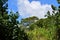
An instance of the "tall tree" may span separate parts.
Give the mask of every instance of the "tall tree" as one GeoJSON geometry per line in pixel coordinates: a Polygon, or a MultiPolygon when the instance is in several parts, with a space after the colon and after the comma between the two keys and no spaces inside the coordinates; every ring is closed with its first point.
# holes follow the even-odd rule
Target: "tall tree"
{"type": "Polygon", "coordinates": [[[37,17],[33,16],[34,17],[30,17],[28,18],[22,19],[21,24],[22,22],[23,26],[28,26],[33,23],[37,21],[39,19],[37,17]]]}
{"type": "Polygon", "coordinates": [[[8,6],[7,3],[6,3],[8,0],[0,0],[0,40],[4,40],[5,39],[6,40],[6,32],[7,31],[6,28],[5,28],[6,26],[4,24],[7,21],[6,19],[8,19],[8,17],[7,17],[8,15],[7,15],[7,11],[6,11],[7,7],[8,6]],[[5,16],[3,16],[3,13],[5,16]],[[6,17],[6,18],[5,18],[6,17]],[[5,19],[5,20],[4,19],[5,19]]]}

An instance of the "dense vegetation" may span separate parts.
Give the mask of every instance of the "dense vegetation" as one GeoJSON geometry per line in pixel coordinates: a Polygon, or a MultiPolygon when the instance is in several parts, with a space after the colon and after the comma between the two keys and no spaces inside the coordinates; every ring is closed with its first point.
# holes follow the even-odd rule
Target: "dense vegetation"
{"type": "MultiPolygon", "coordinates": [[[[52,5],[51,6],[53,10],[52,13],[49,12],[49,10],[45,16],[46,17],[48,18],[40,19],[34,16],[32,17],[22,19],[20,23],[19,22],[17,19],[18,19],[19,15],[19,13],[17,12],[15,13],[11,11],[9,15],[7,10],[8,8],[8,0],[0,0],[0,40],[60,40],[60,6],[56,7],[52,5]]],[[[60,4],[60,0],[57,0],[59,4],[60,4]]]]}

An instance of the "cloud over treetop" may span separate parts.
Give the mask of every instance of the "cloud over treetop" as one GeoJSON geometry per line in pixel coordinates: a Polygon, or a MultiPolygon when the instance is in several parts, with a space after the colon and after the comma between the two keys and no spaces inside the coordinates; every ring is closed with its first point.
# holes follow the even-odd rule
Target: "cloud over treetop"
{"type": "Polygon", "coordinates": [[[44,18],[44,15],[47,13],[48,9],[51,13],[52,10],[51,5],[46,4],[42,5],[39,1],[32,1],[31,3],[27,0],[18,0],[18,11],[23,18],[34,16],[36,16],[40,18],[44,18]]]}

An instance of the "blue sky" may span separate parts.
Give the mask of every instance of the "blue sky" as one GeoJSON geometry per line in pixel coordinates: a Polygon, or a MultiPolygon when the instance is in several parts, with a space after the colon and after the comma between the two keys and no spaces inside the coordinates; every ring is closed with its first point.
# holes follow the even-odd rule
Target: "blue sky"
{"type": "Polygon", "coordinates": [[[8,0],[8,5],[9,11],[12,10],[15,12],[18,11],[21,15],[18,20],[21,20],[19,19],[24,18],[32,16],[36,16],[40,18],[44,18],[44,16],[49,9],[51,12],[51,6],[50,8],[51,4],[52,4],[57,7],[58,5],[57,1],[55,0],[8,0]],[[45,13],[45,11],[46,11],[46,12],[45,13]],[[38,13],[38,14],[37,15],[37,13],[38,13]]]}
{"type": "Polygon", "coordinates": [[[13,0],[12,2],[12,0],[8,0],[8,7],[11,11],[12,10],[16,12],[17,10],[17,0],[13,0]]]}
{"type": "MultiPolygon", "coordinates": [[[[17,8],[18,10],[17,5],[17,0],[8,0],[8,8],[13,10],[14,12],[18,11],[17,8]]],[[[42,5],[43,4],[52,4],[56,6],[58,6],[58,4],[56,0],[33,0],[34,1],[40,1],[42,5]]],[[[32,0],[31,0],[28,1],[32,2],[32,0]]]]}
{"type": "MultiPolygon", "coordinates": [[[[39,0],[38,1],[42,2],[40,3],[43,4],[52,4],[56,6],[58,6],[58,4],[56,0],[39,0]]],[[[28,0],[31,2],[32,2],[32,0],[28,0]]],[[[36,1],[37,1],[37,0],[36,0],[36,1]]]]}

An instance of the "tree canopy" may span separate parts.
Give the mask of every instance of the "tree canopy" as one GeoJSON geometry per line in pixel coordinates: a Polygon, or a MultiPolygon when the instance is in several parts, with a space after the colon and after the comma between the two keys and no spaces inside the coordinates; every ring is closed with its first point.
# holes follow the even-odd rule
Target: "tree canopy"
{"type": "MultiPolygon", "coordinates": [[[[52,15],[49,10],[45,16],[48,17],[44,19],[40,19],[34,16],[32,17],[24,18],[20,21],[22,22],[20,22],[17,20],[19,16],[19,13],[17,12],[14,13],[12,10],[9,15],[7,10],[8,8],[8,2],[7,4],[8,0],[0,0],[0,40],[60,40],[60,5],[57,7],[56,7],[53,5],[51,5],[52,10],[53,8],[52,15]],[[28,27],[28,28],[27,29],[27,27],[28,27]]],[[[59,4],[60,4],[60,0],[57,0],[59,4]]]]}

